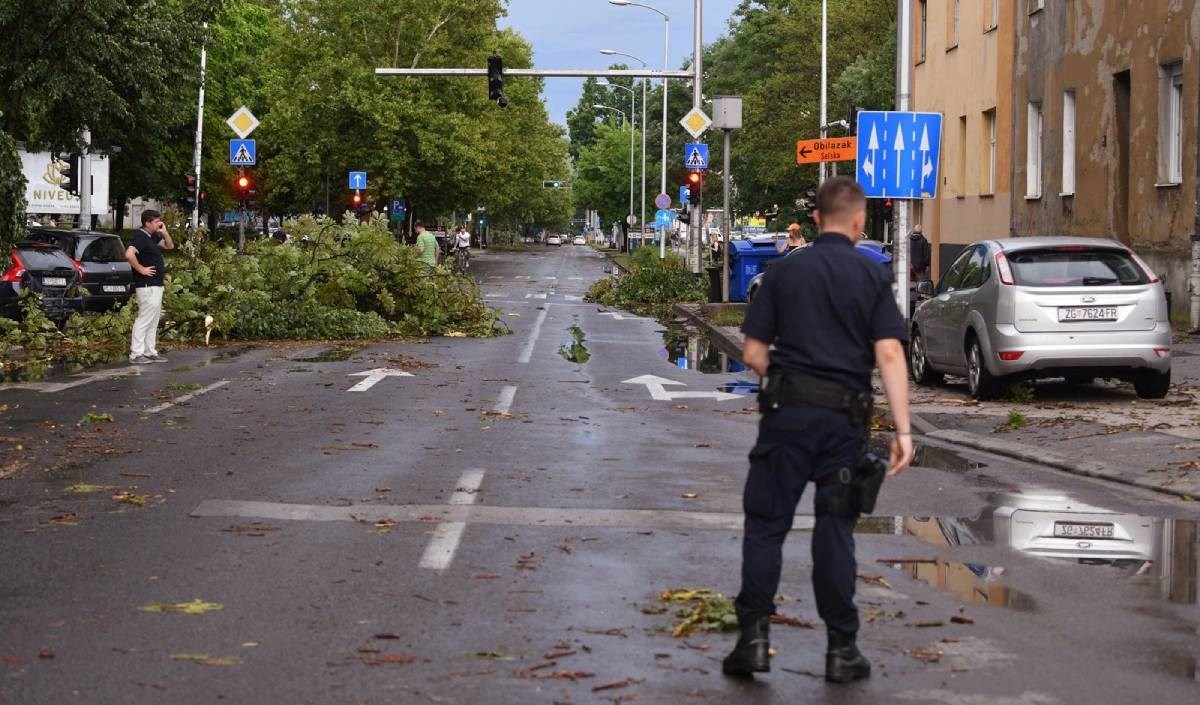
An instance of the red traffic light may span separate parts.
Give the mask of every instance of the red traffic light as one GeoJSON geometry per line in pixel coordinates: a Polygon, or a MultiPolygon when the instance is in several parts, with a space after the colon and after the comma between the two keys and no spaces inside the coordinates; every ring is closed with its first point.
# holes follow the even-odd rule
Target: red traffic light
{"type": "Polygon", "coordinates": [[[688,176],[688,180],[690,184],[699,184],[701,180],[701,175],[697,172],[690,172],[688,176]]]}
{"type": "Polygon", "coordinates": [[[362,202],[362,198],[360,194],[356,193],[355,193],[352,198],[353,203],[356,205],[360,204],[362,202]]]}
{"type": "Polygon", "coordinates": [[[240,176],[237,182],[239,189],[247,189],[250,184],[250,179],[245,176],[240,176]]]}

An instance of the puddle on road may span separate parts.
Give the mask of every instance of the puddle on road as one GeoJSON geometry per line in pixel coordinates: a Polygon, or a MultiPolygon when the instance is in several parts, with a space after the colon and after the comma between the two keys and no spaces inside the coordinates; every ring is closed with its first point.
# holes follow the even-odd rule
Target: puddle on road
{"type": "Polygon", "coordinates": [[[90,355],[85,358],[59,358],[55,359],[39,358],[20,360],[6,360],[0,367],[0,383],[13,383],[42,381],[51,378],[76,374],[94,366],[116,363],[125,358],[124,353],[90,355]]]}
{"type": "Polygon", "coordinates": [[[1033,597],[1023,592],[1006,587],[1000,581],[1005,571],[1004,567],[935,559],[923,560],[906,560],[893,562],[889,561],[879,563],[905,573],[910,577],[938,590],[952,594],[967,604],[984,605],[1010,608],[1020,611],[1034,611],[1037,605],[1033,597]]]}
{"type": "Polygon", "coordinates": [[[697,330],[680,325],[669,325],[663,333],[664,346],[659,351],[659,356],[680,369],[693,370],[709,374],[743,372],[749,370],[746,366],[718,348],[710,338],[697,330]]]}
{"type": "Polygon", "coordinates": [[[577,325],[572,325],[569,329],[573,339],[570,345],[565,344],[561,345],[558,352],[566,360],[579,364],[587,363],[590,358],[590,354],[585,344],[585,334],[581,327],[577,325]]]}
{"type": "Polygon", "coordinates": [[[746,380],[734,380],[736,381],[719,385],[716,389],[723,392],[736,394],[751,395],[757,395],[759,391],[759,383],[746,380]]]}
{"type": "Polygon", "coordinates": [[[216,355],[201,361],[187,365],[171,368],[170,371],[175,373],[184,372],[207,367],[213,364],[225,364],[233,362],[250,351],[259,349],[259,346],[251,345],[224,351],[216,355]]]}
{"type": "Polygon", "coordinates": [[[346,361],[363,350],[363,346],[359,345],[340,345],[328,349],[314,356],[299,358],[290,358],[296,362],[318,363],[337,362],[342,362],[346,361]]]}

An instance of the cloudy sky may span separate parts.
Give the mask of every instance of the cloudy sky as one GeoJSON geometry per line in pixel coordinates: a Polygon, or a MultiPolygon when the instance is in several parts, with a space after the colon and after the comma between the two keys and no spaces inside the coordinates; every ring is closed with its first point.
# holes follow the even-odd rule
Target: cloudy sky
{"type": "MultiPolygon", "coordinates": [[[[663,49],[663,20],[659,14],[643,8],[614,6],[605,0],[510,0],[508,17],[501,20],[501,26],[512,26],[534,46],[534,68],[590,68],[603,69],[619,61],[634,65],[631,60],[600,54],[600,49],[613,49],[638,56],[655,69],[661,68],[663,49]]],[[[669,45],[672,69],[676,69],[692,55],[694,0],[635,0],[659,9],[670,16],[669,45]]],[[[552,120],[565,125],[565,115],[579,100],[583,79],[550,78],[545,81],[544,97],[552,120]]],[[[704,0],[703,41],[707,45],[724,33],[729,18],[740,0],[704,0]]]]}

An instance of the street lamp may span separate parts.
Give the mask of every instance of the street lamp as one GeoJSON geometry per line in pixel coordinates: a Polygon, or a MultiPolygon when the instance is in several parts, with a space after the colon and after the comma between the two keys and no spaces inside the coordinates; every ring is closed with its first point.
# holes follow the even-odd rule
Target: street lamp
{"type": "MultiPolygon", "coordinates": [[[[642,128],[643,142],[642,155],[643,159],[642,198],[642,208],[641,221],[640,225],[644,225],[645,219],[645,129],[644,95],[643,97],[643,121],[642,128]]],[[[632,89],[613,83],[608,79],[603,79],[608,86],[621,89],[629,93],[631,98],[631,107],[630,116],[634,115],[636,95],[632,89]]],[[[630,155],[631,167],[630,215],[633,211],[633,187],[632,189],[634,150],[634,134],[631,129],[630,139],[631,141],[631,151],[630,155]]]]}
{"type": "Polygon", "coordinates": [[[593,109],[600,109],[611,110],[621,115],[623,120],[630,125],[630,191],[629,212],[627,222],[628,226],[633,224],[629,222],[633,218],[634,171],[634,162],[633,158],[634,144],[634,138],[633,127],[625,112],[609,106],[598,104],[593,104],[593,109]]]}
{"type": "MultiPolygon", "coordinates": [[[[663,96],[662,107],[661,182],[660,193],[666,193],[667,167],[667,128],[668,80],[664,77],[662,83],[663,96]]],[[[663,70],[667,71],[669,67],[669,15],[653,6],[626,0],[609,0],[610,4],[618,6],[632,6],[650,10],[659,14],[664,19],[664,29],[663,70]]],[[[665,258],[665,237],[660,244],[660,258],[665,258]]]]}
{"type": "MultiPolygon", "coordinates": [[[[646,195],[645,191],[646,183],[646,92],[647,80],[643,78],[642,85],[642,158],[641,193],[641,218],[639,225],[643,233],[646,220],[646,195]]],[[[644,69],[648,63],[634,55],[610,49],[600,49],[601,53],[607,55],[617,55],[627,57],[640,63],[644,69]]],[[[631,91],[631,106],[633,103],[633,96],[631,91]]]]}

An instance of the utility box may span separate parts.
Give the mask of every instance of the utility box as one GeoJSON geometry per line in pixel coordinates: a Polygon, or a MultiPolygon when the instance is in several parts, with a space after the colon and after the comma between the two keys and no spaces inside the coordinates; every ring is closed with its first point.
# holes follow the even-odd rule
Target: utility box
{"type": "Polygon", "coordinates": [[[714,96],[712,100],[712,124],[714,128],[726,130],[742,129],[742,98],[735,96],[714,96]]]}

